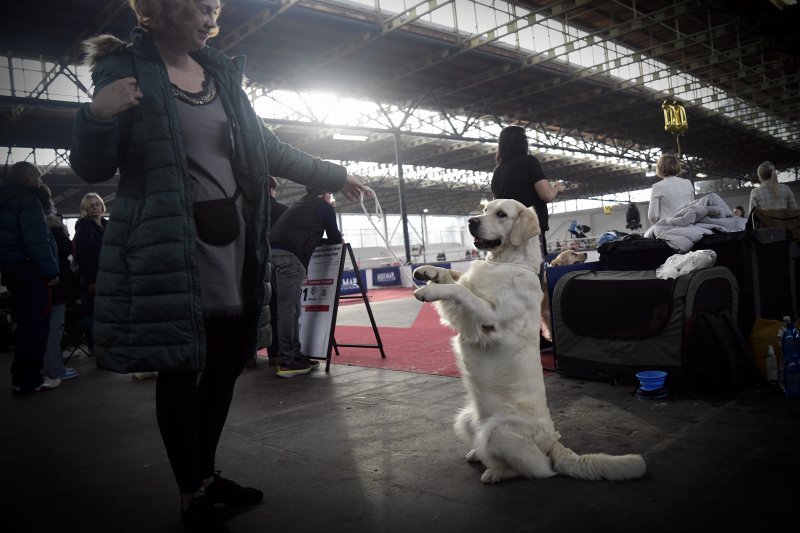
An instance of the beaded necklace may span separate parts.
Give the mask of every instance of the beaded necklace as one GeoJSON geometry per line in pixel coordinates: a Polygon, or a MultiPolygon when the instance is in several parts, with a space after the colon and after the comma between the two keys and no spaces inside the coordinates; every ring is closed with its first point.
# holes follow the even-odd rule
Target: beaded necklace
{"type": "Polygon", "coordinates": [[[217,94],[216,84],[213,77],[206,75],[203,82],[202,89],[200,92],[194,93],[187,92],[180,88],[174,84],[172,84],[172,91],[174,96],[184,102],[191,105],[202,105],[207,104],[213,101],[217,94]]]}

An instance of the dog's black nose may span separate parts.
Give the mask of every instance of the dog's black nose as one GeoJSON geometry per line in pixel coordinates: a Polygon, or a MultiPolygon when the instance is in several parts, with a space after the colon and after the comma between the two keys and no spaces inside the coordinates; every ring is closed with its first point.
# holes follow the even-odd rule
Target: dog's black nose
{"type": "Polygon", "coordinates": [[[473,217],[468,219],[468,225],[470,228],[478,226],[480,222],[478,218],[477,217],[473,217]]]}

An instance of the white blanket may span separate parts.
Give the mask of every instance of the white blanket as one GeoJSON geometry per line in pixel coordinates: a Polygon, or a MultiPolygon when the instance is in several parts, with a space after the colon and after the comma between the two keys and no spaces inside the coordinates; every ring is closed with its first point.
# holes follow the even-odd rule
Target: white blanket
{"type": "Polygon", "coordinates": [[[644,236],[663,240],[672,248],[678,252],[683,253],[688,252],[703,236],[715,233],[744,231],[747,219],[734,216],[731,210],[723,200],[715,193],[711,193],[685,204],[678,209],[674,217],[662,219],[648,229],[644,236]]]}

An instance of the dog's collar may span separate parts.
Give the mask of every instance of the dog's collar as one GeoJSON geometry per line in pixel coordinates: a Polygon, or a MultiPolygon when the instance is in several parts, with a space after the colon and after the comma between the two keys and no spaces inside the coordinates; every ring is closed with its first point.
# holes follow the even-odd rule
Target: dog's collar
{"type": "Polygon", "coordinates": [[[488,264],[499,266],[511,266],[527,270],[532,272],[538,276],[538,272],[532,268],[527,266],[514,263],[498,263],[487,259],[484,261],[488,264]]]}

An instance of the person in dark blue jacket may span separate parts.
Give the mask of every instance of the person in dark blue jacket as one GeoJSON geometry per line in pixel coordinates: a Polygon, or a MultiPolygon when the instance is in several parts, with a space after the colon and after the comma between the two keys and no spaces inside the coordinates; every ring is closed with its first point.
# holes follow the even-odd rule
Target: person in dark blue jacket
{"type": "Polygon", "coordinates": [[[12,315],[17,324],[14,342],[14,358],[11,369],[12,377],[12,393],[23,393],[48,390],[60,386],[60,380],[45,378],[41,375],[44,354],[47,344],[50,315],[50,288],[56,285],[59,279],[59,269],[55,244],[45,219],[45,212],[51,209],[50,192],[41,182],[41,173],[38,167],[28,162],[18,162],[12,166],[0,187],[0,279],[11,295],[12,315]]]}
{"type": "Polygon", "coordinates": [[[321,244],[337,244],[342,242],[342,237],[337,225],[335,211],[331,204],[331,198],[329,192],[308,186],[306,195],[286,210],[275,223],[270,232],[270,244],[272,248],[272,266],[277,286],[277,308],[278,312],[277,333],[279,348],[279,361],[277,375],[284,378],[294,377],[312,372],[320,364],[302,353],[299,338],[300,294],[302,283],[307,273],[308,265],[316,247],[321,244]],[[328,238],[323,240],[323,232],[328,238]]]}

